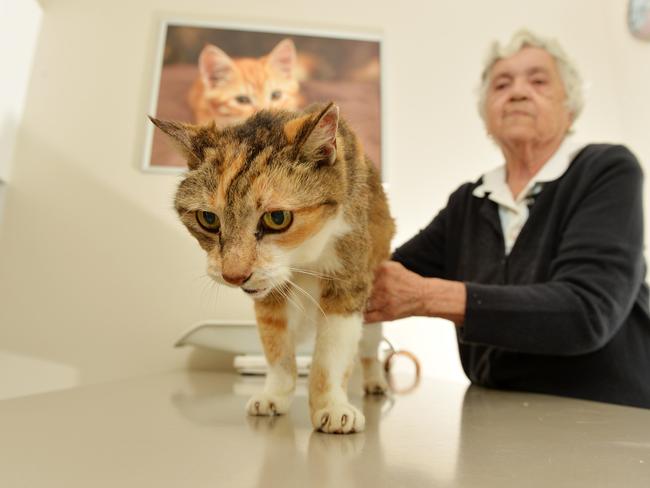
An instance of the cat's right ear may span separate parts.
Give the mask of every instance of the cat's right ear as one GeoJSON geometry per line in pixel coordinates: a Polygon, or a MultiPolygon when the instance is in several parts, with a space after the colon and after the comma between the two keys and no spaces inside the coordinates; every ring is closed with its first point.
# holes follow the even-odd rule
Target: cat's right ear
{"type": "Polygon", "coordinates": [[[224,82],[229,81],[234,69],[234,64],[232,59],[222,50],[212,44],[208,44],[202,50],[199,57],[198,65],[201,78],[205,86],[213,88],[224,82]]]}
{"type": "Polygon", "coordinates": [[[179,122],[162,120],[148,116],[152,123],[160,129],[166,134],[171,137],[177,148],[186,159],[190,170],[196,169],[201,163],[203,155],[203,146],[199,144],[200,140],[206,139],[200,135],[201,129],[206,130],[212,129],[212,126],[204,127],[199,127],[179,122]]]}
{"type": "Polygon", "coordinates": [[[318,166],[335,164],[337,156],[337,131],[339,120],[339,107],[331,102],[318,112],[313,112],[299,118],[290,121],[284,125],[284,133],[287,140],[295,146],[297,151],[302,154],[307,161],[315,162],[318,166]]]}
{"type": "Polygon", "coordinates": [[[287,38],[278,43],[269,54],[267,60],[267,64],[274,70],[284,75],[285,77],[290,78],[294,76],[294,72],[297,62],[297,55],[295,45],[291,39],[287,38]]]}

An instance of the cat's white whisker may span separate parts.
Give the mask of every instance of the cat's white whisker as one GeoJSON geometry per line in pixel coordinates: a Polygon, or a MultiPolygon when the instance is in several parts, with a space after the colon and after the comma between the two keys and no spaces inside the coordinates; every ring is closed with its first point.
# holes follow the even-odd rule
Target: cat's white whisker
{"type": "Polygon", "coordinates": [[[293,266],[289,266],[290,270],[302,273],[321,277],[335,279],[340,279],[333,276],[324,273],[319,271],[302,268],[297,267],[293,266]]]}
{"type": "MultiPolygon", "coordinates": [[[[300,309],[302,310],[304,318],[313,325],[316,325],[316,321],[314,317],[305,310],[304,306],[300,305],[300,309]]],[[[291,287],[296,287],[295,283],[293,283],[289,280],[282,285],[284,288],[288,297],[291,295],[289,291],[291,287]]],[[[297,298],[291,302],[297,303],[301,303],[297,298]]],[[[299,286],[295,289],[298,291],[305,292],[302,289],[298,290],[299,286]]]]}
{"type": "Polygon", "coordinates": [[[290,297],[290,295],[288,291],[288,289],[284,289],[287,285],[288,284],[284,283],[283,284],[275,288],[286,300],[290,302],[298,309],[302,312],[304,316],[308,318],[306,311],[302,305],[298,302],[290,297]]]}
{"type": "Polygon", "coordinates": [[[307,270],[299,268],[289,266],[288,268],[292,271],[298,273],[316,277],[328,280],[336,281],[340,281],[344,282],[346,280],[311,270],[307,270]]]}
{"type": "Polygon", "coordinates": [[[292,280],[288,279],[288,283],[289,283],[313,302],[315,306],[319,309],[324,318],[327,323],[328,320],[327,316],[326,314],[318,302],[305,290],[294,282],[292,280]]]}
{"type": "Polygon", "coordinates": [[[209,289],[213,284],[213,280],[209,279],[209,277],[207,274],[200,277],[203,278],[208,278],[208,280],[203,282],[203,284],[201,290],[201,301],[205,301],[205,296],[209,289]]]}
{"type": "Polygon", "coordinates": [[[216,282],[215,281],[213,286],[216,290],[216,292],[214,296],[215,304],[215,308],[218,306],[220,291],[222,288],[220,283],[216,282]]]}
{"type": "Polygon", "coordinates": [[[207,282],[204,284],[201,295],[201,300],[205,302],[205,296],[207,292],[211,294],[209,296],[214,298],[214,305],[217,309],[219,298],[219,293],[221,288],[220,284],[207,275],[205,276],[209,278],[207,282]]]}
{"type": "Polygon", "coordinates": [[[194,281],[208,277],[209,279],[209,275],[206,273],[204,273],[194,277],[193,280],[194,281]]]}

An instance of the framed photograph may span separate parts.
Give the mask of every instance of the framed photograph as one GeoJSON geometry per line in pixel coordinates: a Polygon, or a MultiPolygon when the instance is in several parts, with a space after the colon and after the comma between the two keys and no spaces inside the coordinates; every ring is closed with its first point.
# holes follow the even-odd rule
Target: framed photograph
{"type": "MultiPolygon", "coordinates": [[[[201,124],[214,120],[218,127],[241,122],[257,110],[267,108],[300,109],[312,103],[333,101],[340,107],[341,115],[358,135],[368,155],[380,171],[382,167],[381,40],[375,35],[328,33],[279,29],[263,29],[237,25],[219,25],[165,20],[161,25],[149,113],[157,118],[201,124]]],[[[143,167],[144,171],[175,173],[186,171],[185,163],[162,133],[147,121],[143,167]]]]}

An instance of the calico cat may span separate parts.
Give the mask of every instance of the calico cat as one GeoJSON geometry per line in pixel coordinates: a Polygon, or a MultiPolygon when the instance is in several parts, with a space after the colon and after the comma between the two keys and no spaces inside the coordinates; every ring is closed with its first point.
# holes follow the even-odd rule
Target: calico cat
{"type": "Polygon", "coordinates": [[[388,258],[394,224],[378,174],[352,131],[340,117],[337,105],[314,105],[302,112],[260,111],[242,124],[218,130],[215,125],[197,126],[151,119],[162,130],[173,138],[187,159],[190,170],[180,184],[175,197],[175,207],[183,223],[207,253],[208,273],[216,281],[239,287],[253,298],[260,337],[269,367],[264,392],[251,398],[246,407],[250,415],[271,415],[287,413],[296,382],[295,344],[305,328],[315,328],[316,337],[309,382],[310,415],[314,428],[331,434],[363,431],[364,415],[347,401],[347,384],[361,338],[364,387],[367,393],[384,393],[387,387],[377,355],[382,324],[362,325],[362,313],[370,292],[376,265],[388,258]]]}
{"type": "Polygon", "coordinates": [[[232,58],[216,46],[210,44],[205,46],[200,54],[198,62],[199,76],[195,81],[188,95],[188,102],[193,111],[196,123],[203,124],[214,121],[219,128],[232,124],[242,122],[256,111],[263,109],[297,109],[303,101],[299,91],[297,56],[295,46],[291,39],[284,39],[275,46],[269,54],[260,58],[232,58]]]}

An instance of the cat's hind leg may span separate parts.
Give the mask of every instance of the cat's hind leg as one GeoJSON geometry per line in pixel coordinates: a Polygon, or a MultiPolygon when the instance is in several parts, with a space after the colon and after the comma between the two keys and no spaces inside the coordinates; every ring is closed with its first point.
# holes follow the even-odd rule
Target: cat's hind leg
{"type": "Polygon", "coordinates": [[[291,404],[295,389],[297,373],[293,333],[288,325],[285,303],[263,302],[256,302],[255,306],[258,328],[268,367],[265,385],[263,392],[252,396],[246,406],[246,410],[249,415],[277,415],[287,413],[291,404]]]}
{"type": "Polygon", "coordinates": [[[343,314],[329,314],[319,322],[309,381],[309,397],[311,418],[314,428],[326,433],[340,433],[344,434],[363,431],[365,424],[365,418],[361,411],[350,403],[347,396],[347,384],[353,368],[361,334],[362,318],[361,313],[343,314]]]}
{"type": "Polygon", "coordinates": [[[378,349],[383,337],[382,322],[374,323],[364,324],[362,330],[362,336],[359,345],[359,355],[361,363],[363,376],[363,387],[366,394],[384,395],[388,390],[388,384],[386,380],[382,364],[378,357],[378,349]]]}

